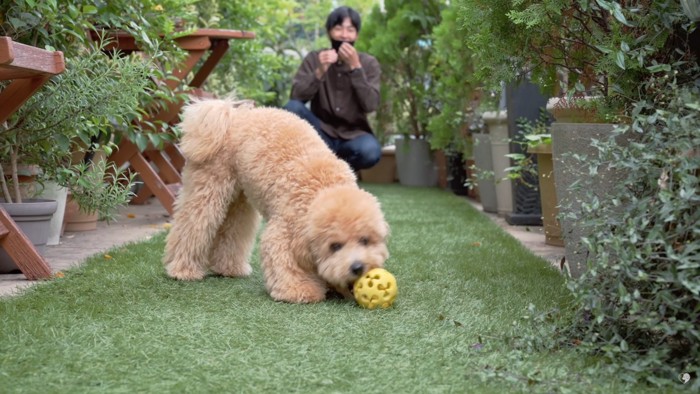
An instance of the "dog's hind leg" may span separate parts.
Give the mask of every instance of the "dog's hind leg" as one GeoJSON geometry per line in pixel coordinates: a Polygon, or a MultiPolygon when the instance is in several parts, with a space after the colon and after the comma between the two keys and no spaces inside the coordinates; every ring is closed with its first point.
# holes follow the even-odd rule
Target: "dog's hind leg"
{"type": "Polygon", "coordinates": [[[188,163],[183,172],[183,186],[176,201],[173,225],[166,239],[164,262],[168,276],[182,280],[195,280],[202,279],[206,273],[215,237],[228,212],[229,206],[236,193],[236,182],[230,170],[188,163]]]}
{"type": "Polygon", "coordinates": [[[228,213],[216,236],[210,258],[212,271],[223,276],[236,277],[248,276],[252,272],[249,260],[254,245],[256,233],[260,220],[259,214],[249,203],[245,195],[241,194],[238,198],[231,203],[228,209],[228,213]]]}
{"type": "Polygon", "coordinates": [[[277,222],[268,222],[262,235],[261,244],[261,263],[266,287],[271,297],[276,300],[297,303],[312,303],[324,300],[327,287],[318,277],[310,273],[310,267],[305,268],[301,267],[302,261],[297,261],[298,257],[293,254],[293,244],[300,241],[294,239],[285,230],[283,225],[277,222]]]}

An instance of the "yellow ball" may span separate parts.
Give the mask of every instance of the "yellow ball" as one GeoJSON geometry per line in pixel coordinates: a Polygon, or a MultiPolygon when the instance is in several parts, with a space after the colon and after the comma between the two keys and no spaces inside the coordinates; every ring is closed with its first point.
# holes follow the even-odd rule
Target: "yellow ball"
{"type": "Polygon", "coordinates": [[[395,277],[391,273],[384,269],[380,268],[376,268],[369,271],[362,276],[354,283],[353,290],[354,296],[359,305],[365,308],[374,309],[378,307],[383,308],[387,308],[392,305],[397,295],[397,285],[395,277]]]}

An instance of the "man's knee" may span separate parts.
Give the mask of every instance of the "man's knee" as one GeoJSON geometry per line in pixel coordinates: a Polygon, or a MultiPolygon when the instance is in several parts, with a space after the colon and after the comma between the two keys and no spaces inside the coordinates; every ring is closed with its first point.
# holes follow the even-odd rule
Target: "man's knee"
{"type": "Polygon", "coordinates": [[[353,165],[356,169],[366,169],[372,167],[378,163],[381,158],[381,147],[378,141],[373,138],[371,139],[367,138],[363,143],[356,147],[355,158],[353,165]]]}
{"type": "Polygon", "coordinates": [[[368,149],[364,154],[363,164],[362,168],[366,169],[374,166],[380,161],[381,157],[381,148],[372,149],[368,149]]]}

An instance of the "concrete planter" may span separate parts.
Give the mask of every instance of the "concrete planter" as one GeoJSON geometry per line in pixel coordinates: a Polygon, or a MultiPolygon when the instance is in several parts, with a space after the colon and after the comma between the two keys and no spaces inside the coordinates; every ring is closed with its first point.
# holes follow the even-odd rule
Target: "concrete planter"
{"type": "Polygon", "coordinates": [[[428,142],[422,139],[404,138],[399,138],[396,142],[396,158],[398,177],[401,184],[406,186],[435,187],[438,183],[438,171],[428,142]]]}
{"type": "MultiPolygon", "coordinates": [[[[489,173],[493,171],[493,164],[491,144],[490,134],[486,133],[478,133],[473,135],[474,141],[473,153],[475,165],[479,173],[489,173]]],[[[490,178],[486,179],[477,178],[479,195],[479,199],[483,209],[485,212],[496,213],[497,209],[496,189],[494,180],[490,178]]]]}
{"type": "Polygon", "coordinates": [[[492,164],[496,182],[495,185],[497,208],[498,215],[505,216],[513,211],[513,199],[512,182],[508,179],[500,180],[506,176],[506,168],[511,166],[510,160],[506,155],[510,153],[509,135],[508,128],[507,112],[503,111],[496,112],[485,112],[482,117],[490,135],[492,164]]]}
{"type": "Polygon", "coordinates": [[[624,174],[603,169],[599,169],[598,175],[591,179],[586,164],[574,159],[571,154],[577,154],[592,157],[597,156],[597,149],[590,144],[593,139],[604,140],[611,135],[615,125],[611,124],[571,123],[564,123],[554,122],[551,127],[553,161],[555,185],[560,214],[560,222],[566,250],[566,257],[572,277],[577,277],[587,269],[587,261],[589,257],[588,249],[581,243],[581,238],[587,235],[589,230],[583,228],[578,221],[567,218],[567,214],[581,215],[582,203],[590,192],[603,202],[608,201],[608,191],[624,179],[624,174]],[[587,179],[584,190],[576,190],[572,187],[583,179],[587,179]]]}
{"type": "Polygon", "coordinates": [[[43,191],[40,195],[39,198],[51,200],[55,200],[57,203],[57,208],[51,219],[49,237],[48,235],[47,245],[58,245],[60,242],[60,238],[62,231],[68,191],[66,188],[60,186],[54,182],[47,182],[43,191]]]}
{"type": "MultiPolygon", "coordinates": [[[[52,200],[32,199],[34,200],[26,200],[22,203],[16,203],[6,204],[4,200],[0,200],[0,204],[6,211],[36,248],[39,253],[43,253],[44,248],[47,243],[50,231],[50,225],[52,217],[57,208],[57,202],[52,200]]],[[[4,250],[0,248],[0,273],[8,273],[19,269],[11,258],[8,256],[4,250]]]]}

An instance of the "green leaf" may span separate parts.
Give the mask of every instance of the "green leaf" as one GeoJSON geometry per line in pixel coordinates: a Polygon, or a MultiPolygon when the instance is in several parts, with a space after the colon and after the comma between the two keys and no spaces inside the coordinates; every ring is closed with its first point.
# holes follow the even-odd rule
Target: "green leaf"
{"type": "Polygon", "coordinates": [[[653,73],[660,72],[670,72],[672,67],[668,64],[654,64],[656,65],[649,66],[648,65],[647,70],[653,73]]]}
{"type": "Polygon", "coordinates": [[[620,22],[627,26],[631,26],[627,20],[622,12],[621,6],[617,3],[614,3],[614,5],[613,16],[620,22]]]}
{"type": "Polygon", "coordinates": [[[157,148],[161,148],[163,141],[160,135],[158,134],[153,133],[149,133],[148,136],[149,139],[152,145],[157,148]]]}
{"type": "Polygon", "coordinates": [[[596,46],[594,47],[600,51],[605,54],[609,54],[612,53],[612,50],[609,48],[602,46],[598,45],[594,45],[596,46]]]}
{"type": "Polygon", "coordinates": [[[14,17],[8,17],[8,19],[12,26],[14,26],[16,30],[17,29],[23,28],[27,26],[27,24],[23,21],[14,17]]]}
{"type": "Polygon", "coordinates": [[[611,7],[611,6],[610,2],[602,0],[596,0],[596,1],[600,7],[606,10],[610,11],[611,7]]]}
{"type": "Polygon", "coordinates": [[[82,12],[86,14],[96,14],[98,11],[97,7],[96,7],[93,5],[86,5],[82,7],[82,12]]]}
{"type": "Polygon", "coordinates": [[[616,53],[616,57],[615,61],[618,66],[619,67],[623,70],[625,70],[626,69],[625,64],[625,57],[623,52],[621,51],[619,51],[616,53]]]}
{"type": "Polygon", "coordinates": [[[134,142],[137,146],[140,151],[142,152],[147,148],[149,140],[144,134],[140,133],[139,133],[135,135],[134,142]]]}

